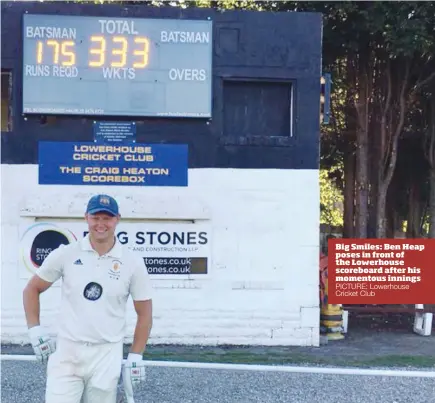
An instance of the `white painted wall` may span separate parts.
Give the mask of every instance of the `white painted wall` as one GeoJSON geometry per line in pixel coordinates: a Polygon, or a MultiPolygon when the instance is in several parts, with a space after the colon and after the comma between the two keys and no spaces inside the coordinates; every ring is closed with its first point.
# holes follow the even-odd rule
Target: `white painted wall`
{"type": "MultiPolygon", "coordinates": [[[[196,280],[152,279],[155,290],[154,309],[155,318],[150,343],[197,344],[207,345],[224,344],[318,346],[319,342],[319,187],[318,170],[189,169],[189,186],[185,188],[157,188],[69,186],[38,186],[38,167],[34,165],[1,165],[2,203],[1,331],[2,343],[28,343],[27,332],[22,305],[22,293],[26,280],[20,279],[18,267],[19,222],[27,216],[63,217],[68,218],[83,216],[84,206],[89,196],[97,192],[106,192],[118,198],[123,216],[148,219],[197,219],[210,220],[213,232],[212,243],[212,270],[209,276],[196,280]]],[[[55,286],[41,296],[41,322],[54,333],[60,288],[55,286]]],[[[131,341],[135,323],[134,311],[130,300],[127,342],[131,341]]]]}

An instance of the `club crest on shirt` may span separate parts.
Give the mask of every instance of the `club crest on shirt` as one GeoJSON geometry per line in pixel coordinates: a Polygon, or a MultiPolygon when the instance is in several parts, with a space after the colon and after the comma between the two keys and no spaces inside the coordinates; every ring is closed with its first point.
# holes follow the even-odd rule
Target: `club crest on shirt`
{"type": "Polygon", "coordinates": [[[85,286],[83,293],[84,298],[85,298],[91,301],[95,301],[99,299],[103,293],[103,289],[101,285],[92,281],[85,286]]]}
{"type": "Polygon", "coordinates": [[[110,278],[116,280],[117,280],[120,278],[121,274],[121,268],[122,262],[119,260],[113,260],[109,269],[108,273],[110,278]]]}

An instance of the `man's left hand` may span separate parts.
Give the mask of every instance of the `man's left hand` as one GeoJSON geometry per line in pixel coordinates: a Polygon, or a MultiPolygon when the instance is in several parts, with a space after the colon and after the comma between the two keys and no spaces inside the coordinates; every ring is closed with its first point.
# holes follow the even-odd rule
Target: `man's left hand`
{"type": "Polygon", "coordinates": [[[123,377],[126,381],[126,382],[131,384],[133,388],[142,382],[144,382],[146,378],[145,363],[141,354],[129,353],[123,371],[123,377]]]}

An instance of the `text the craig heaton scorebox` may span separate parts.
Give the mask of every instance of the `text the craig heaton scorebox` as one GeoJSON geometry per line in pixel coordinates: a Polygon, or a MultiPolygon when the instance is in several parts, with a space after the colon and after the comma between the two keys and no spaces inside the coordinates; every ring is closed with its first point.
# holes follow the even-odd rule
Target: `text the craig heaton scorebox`
{"type": "Polygon", "coordinates": [[[435,304],[435,239],[329,239],[328,244],[328,303],[333,304],[435,304]]]}

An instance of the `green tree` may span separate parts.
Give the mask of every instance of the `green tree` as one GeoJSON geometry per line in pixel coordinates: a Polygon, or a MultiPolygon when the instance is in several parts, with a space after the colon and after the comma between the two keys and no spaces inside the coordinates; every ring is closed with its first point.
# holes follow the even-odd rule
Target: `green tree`
{"type": "Polygon", "coordinates": [[[320,220],[321,224],[329,225],[335,227],[342,227],[343,223],[343,213],[342,215],[343,197],[342,192],[334,179],[329,176],[330,171],[321,168],[320,173],[320,220]]]}
{"type": "MultiPolygon", "coordinates": [[[[351,158],[343,165],[346,172],[347,165],[356,165],[355,180],[356,209],[354,216],[356,236],[365,237],[369,235],[370,216],[373,216],[374,228],[373,235],[384,238],[387,233],[387,195],[396,167],[399,142],[409,123],[408,117],[415,107],[420,92],[435,79],[434,37],[435,15],[434,3],[388,3],[384,2],[312,3],[299,2],[297,10],[324,12],[324,48],[326,64],[332,59],[333,68],[345,75],[342,88],[344,95],[343,102],[347,124],[343,124],[343,118],[338,115],[333,117],[341,122],[341,135],[356,143],[355,153],[356,161],[351,158]],[[349,130],[354,130],[355,136],[349,135],[349,130]]],[[[343,155],[348,154],[345,143],[341,142],[343,155]]],[[[350,197],[354,192],[346,192],[350,197]]]]}

